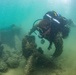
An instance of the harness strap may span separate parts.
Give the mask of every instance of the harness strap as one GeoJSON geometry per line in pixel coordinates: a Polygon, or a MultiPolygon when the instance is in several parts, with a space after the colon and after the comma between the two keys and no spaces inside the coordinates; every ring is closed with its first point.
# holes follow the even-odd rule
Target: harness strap
{"type": "Polygon", "coordinates": [[[52,20],[59,24],[61,23],[59,21],[48,14],[45,15],[51,19],[49,20],[54,19],[52,20]]]}

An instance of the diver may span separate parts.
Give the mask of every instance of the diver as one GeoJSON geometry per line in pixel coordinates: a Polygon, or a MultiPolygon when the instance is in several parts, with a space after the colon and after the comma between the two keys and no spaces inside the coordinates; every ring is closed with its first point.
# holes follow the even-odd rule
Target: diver
{"type": "Polygon", "coordinates": [[[73,22],[71,19],[67,19],[54,11],[50,11],[46,13],[43,17],[43,19],[38,19],[41,21],[39,23],[34,25],[30,31],[29,34],[30,35],[37,30],[39,33],[40,35],[39,36],[43,41],[43,38],[49,41],[50,44],[49,45],[48,49],[49,51],[53,42],[54,44],[56,49],[55,50],[54,54],[51,56],[56,57],[57,57],[61,55],[63,51],[63,39],[67,37],[68,37],[70,30],[70,25],[74,23],[73,22]]]}

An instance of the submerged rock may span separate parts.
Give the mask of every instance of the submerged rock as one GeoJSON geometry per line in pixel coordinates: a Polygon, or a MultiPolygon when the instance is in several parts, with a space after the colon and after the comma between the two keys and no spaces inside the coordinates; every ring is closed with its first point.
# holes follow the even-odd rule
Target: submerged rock
{"type": "Polygon", "coordinates": [[[27,60],[25,68],[25,75],[32,75],[32,74],[36,68],[39,68],[44,67],[44,68],[48,67],[55,68],[56,65],[52,62],[51,61],[50,59],[45,56],[41,47],[37,48],[37,46],[35,42],[35,36],[31,36],[27,35],[29,36],[26,35],[22,42],[22,47],[23,55],[27,60]]]}
{"type": "Polygon", "coordinates": [[[35,36],[30,36],[26,35],[24,39],[22,41],[22,48],[23,56],[26,58],[30,58],[28,57],[32,55],[33,52],[34,54],[34,50],[35,50],[37,46],[35,42],[35,36]]]}
{"type": "Polygon", "coordinates": [[[19,65],[19,60],[17,58],[9,57],[7,61],[6,60],[7,65],[11,68],[17,68],[19,65]]]}
{"type": "Polygon", "coordinates": [[[0,61],[0,72],[6,72],[8,70],[8,66],[7,65],[4,61],[0,61]]]}
{"type": "Polygon", "coordinates": [[[11,26],[3,28],[0,29],[0,38],[4,45],[5,44],[6,44],[12,48],[16,48],[15,39],[15,35],[18,36],[19,39],[21,40],[22,39],[21,34],[22,36],[22,31],[21,27],[18,26],[14,24],[11,25],[11,26]]]}
{"type": "Polygon", "coordinates": [[[3,48],[1,41],[0,43],[0,58],[2,56],[4,47],[3,48]]]}

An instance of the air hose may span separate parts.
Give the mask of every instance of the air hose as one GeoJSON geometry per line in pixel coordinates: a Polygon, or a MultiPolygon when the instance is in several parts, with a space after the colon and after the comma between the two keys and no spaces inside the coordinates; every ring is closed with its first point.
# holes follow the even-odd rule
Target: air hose
{"type": "MultiPolygon", "coordinates": [[[[35,24],[37,21],[43,20],[43,19],[37,19],[36,21],[34,21],[34,23],[33,23],[33,28],[35,26],[35,24]]],[[[41,38],[41,44],[44,44],[45,43],[45,40],[43,38],[41,38]]],[[[37,35],[37,33],[36,32],[34,32],[37,35]]],[[[45,19],[44,19],[45,20],[45,19]]]]}

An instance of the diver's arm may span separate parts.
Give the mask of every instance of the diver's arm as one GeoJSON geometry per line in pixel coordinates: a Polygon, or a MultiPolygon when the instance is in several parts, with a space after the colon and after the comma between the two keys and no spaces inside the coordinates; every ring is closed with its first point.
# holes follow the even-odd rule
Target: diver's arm
{"type": "Polygon", "coordinates": [[[30,36],[36,29],[37,31],[37,25],[33,26],[29,33],[30,36]]]}

